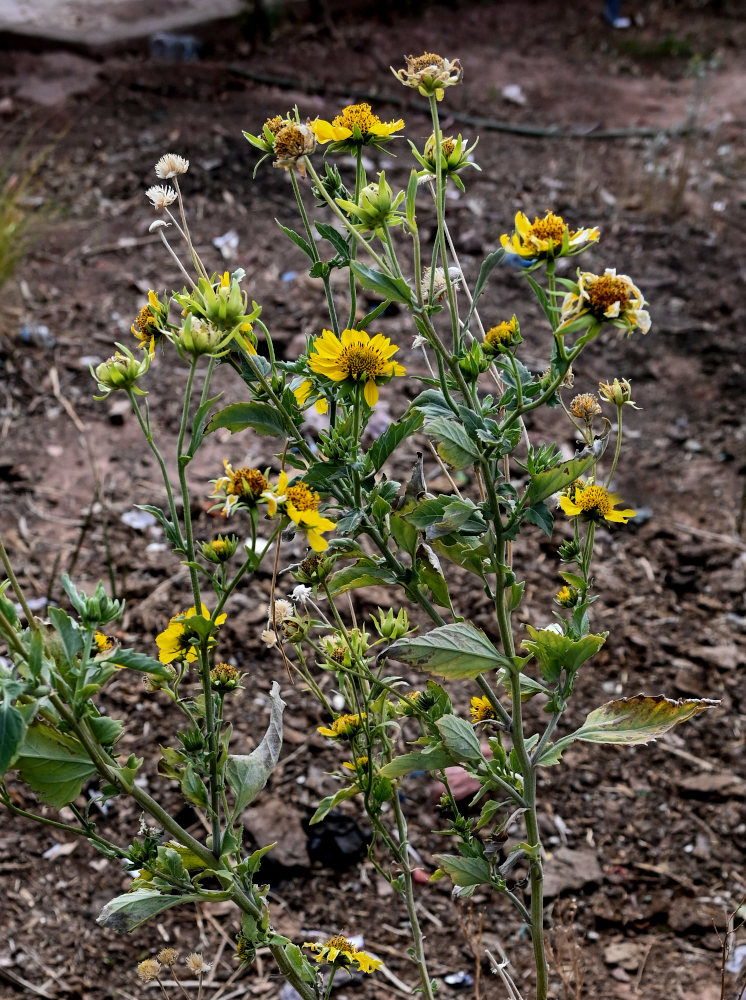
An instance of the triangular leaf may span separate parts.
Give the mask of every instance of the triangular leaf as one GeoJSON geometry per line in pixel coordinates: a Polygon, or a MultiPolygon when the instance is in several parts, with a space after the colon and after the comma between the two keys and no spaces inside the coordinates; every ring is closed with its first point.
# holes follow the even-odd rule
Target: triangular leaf
{"type": "Polygon", "coordinates": [[[656,739],[676,725],[719,704],[719,701],[707,699],[670,699],[662,695],[650,697],[640,694],[632,697],[615,700],[603,705],[591,712],[582,726],[563,741],[580,740],[587,742],[631,745],[644,744],[656,739]]]}
{"type": "Polygon", "coordinates": [[[450,679],[477,677],[480,673],[500,667],[512,667],[511,661],[497,651],[485,633],[464,622],[445,625],[424,634],[400,639],[389,647],[385,656],[425,669],[431,673],[450,679]]]}

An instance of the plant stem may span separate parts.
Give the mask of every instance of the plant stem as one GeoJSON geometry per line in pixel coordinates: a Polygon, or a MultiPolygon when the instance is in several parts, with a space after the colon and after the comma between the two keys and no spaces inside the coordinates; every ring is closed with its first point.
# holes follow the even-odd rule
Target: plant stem
{"type": "Polygon", "coordinates": [[[39,631],[39,626],[34,617],[26,601],[24,594],[16,577],[5,548],[1,537],[0,540],[0,557],[8,579],[10,582],[17,599],[27,619],[28,625],[31,630],[35,632],[39,631]]]}
{"type": "Polygon", "coordinates": [[[403,870],[404,880],[404,894],[412,933],[414,957],[419,972],[421,985],[421,995],[430,1000],[434,1000],[427,964],[424,945],[424,938],[416,910],[414,895],[414,886],[407,848],[408,842],[408,834],[406,820],[404,816],[398,796],[395,794],[392,800],[399,838],[399,861],[403,870]]]}

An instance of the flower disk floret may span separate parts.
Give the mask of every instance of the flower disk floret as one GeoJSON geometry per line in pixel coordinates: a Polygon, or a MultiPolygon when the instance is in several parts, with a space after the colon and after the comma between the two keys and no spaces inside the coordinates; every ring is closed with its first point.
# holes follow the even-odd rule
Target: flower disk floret
{"type": "Polygon", "coordinates": [[[646,302],[640,290],[627,275],[617,275],[615,268],[607,268],[602,276],[588,272],[578,272],[578,279],[563,300],[558,331],[563,333],[563,328],[584,319],[590,324],[593,320],[600,322],[607,321],[631,334],[636,330],[646,335],[651,325],[649,313],[644,309],[646,302]]]}
{"type": "Polygon", "coordinates": [[[332,142],[331,151],[355,151],[362,146],[374,145],[379,147],[393,138],[404,128],[404,121],[400,119],[384,122],[373,112],[370,104],[364,102],[359,104],[349,105],[330,122],[318,118],[310,123],[310,127],[319,143],[324,144],[332,142]]]}
{"type": "Polygon", "coordinates": [[[328,548],[328,541],[322,537],[323,533],[333,530],[337,524],[319,513],[320,495],[300,480],[291,484],[284,469],[279,476],[277,486],[273,489],[265,490],[262,496],[267,502],[269,517],[274,516],[278,510],[289,518],[297,528],[306,532],[309,544],[314,551],[319,552],[328,548]]]}

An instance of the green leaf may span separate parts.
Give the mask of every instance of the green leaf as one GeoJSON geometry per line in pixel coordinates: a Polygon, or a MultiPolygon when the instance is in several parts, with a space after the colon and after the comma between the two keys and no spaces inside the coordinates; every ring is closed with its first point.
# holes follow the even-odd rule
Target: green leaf
{"type": "Polygon", "coordinates": [[[398,421],[388,426],[381,436],[375,441],[368,451],[368,455],[372,461],[374,470],[378,471],[401,442],[414,433],[422,426],[424,418],[422,412],[410,410],[398,421]]]}
{"type": "Polygon", "coordinates": [[[503,655],[497,651],[485,633],[466,622],[444,625],[424,634],[403,638],[392,644],[386,652],[386,656],[416,666],[448,679],[467,678],[473,679],[483,672],[500,667],[512,668],[512,663],[503,655]]]}
{"type": "Polygon", "coordinates": [[[24,743],[17,757],[16,766],[22,779],[48,804],[59,809],[73,801],[80,793],[84,782],[96,773],[95,767],[81,744],[74,737],[60,733],[45,724],[34,724],[28,729],[24,743]]]}
{"type": "Polygon", "coordinates": [[[670,699],[662,695],[650,696],[640,695],[616,700],[604,704],[590,713],[581,727],[560,742],[564,744],[570,740],[581,740],[587,742],[626,745],[644,744],[656,739],[675,726],[719,704],[719,701],[707,699],[670,699]]]}
{"type": "Polygon", "coordinates": [[[350,254],[348,242],[344,235],[329,224],[318,221],[314,223],[316,229],[322,237],[332,244],[337,254],[345,261],[349,260],[350,254]]]}
{"type": "Polygon", "coordinates": [[[324,819],[332,809],[341,802],[351,798],[361,791],[356,784],[339,789],[335,794],[322,799],[313,815],[309,821],[310,825],[317,823],[324,819]]]}
{"type": "Polygon", "coordinates": [[[285,227],[277,220],[275,220],[277,224],[284,234],[304,252],[309,258],[313,262],[316,258],[315,248],[312,248],[308,242],[296,232],[285,227]]]}
{"type": "Polygon", "coordinates": [[[435,722],[447,750],[461,762],[475,762],[484,760],[479,741],[471,724],[465,720],[453,715],[446,715],[435,722]]]}
{"type": "Polygon", "coordinates": [[[530,625],[525,625],[531,639],[523,641],[522,646],[537,658],[542,676],[548,683],[556,683],[560,678],[563,669],[569,674],[574,674],[584,662],[597,653],[605,641],[607,633],[586,635],[577,640],[548,628],[538,630],[530,625]]]}
{"type": "Polygon", "coordinates": [[[419,394],[410,405],[410,409],[416,409],[421,411],[427,419],[434,419],[438,417],[445,417],[449,419],[453,419],[454,413],[448,405],[442,392],[435,389],[428,389],[419,394]]]}
{"type": "Polygon", "coordinates": [[[417,529],[410,524],[401,516],[396,514],[392,514],[389,521],[390,529],[396,543],[399,549],[406,552],[412,557],[415,552],[419,538],[417,529]]]}
{"type": "Polygon", "coordinates": [[[434,539],[432,543],[435,550],[438,554],[456,565],[460,566],[485,581],[485,560],[489,559],[490,553],[486,545],[473,537],[468,537],[453,543],[446,542],[442,539],[434,539]]]}
{"type": "Polygon", "coordinates": [[[141,510],[148,512],[154,516],[160,523],[163,527],[168,541],[175,547],[184,550],[185,544],[181,538],[179,528],[168,518],[163,510],[156,506],[145,504],[134,504],[135,508],[141,510]]]}
{"type": "Polygon", "coordinates": [[[386,299],[360,319],[357,327],[362,330],[366,330],[370,324],[377,320],[379,316],[383,314],[390,305],[390,300],[386,299]]]}
{"type": "Polygon", "coordinates": [[[117,897],[106,904],[97,918],[97,923],[110,928],[121,934],[128,933],[158,914],[174,906],[184,903],[199,902],[203,897],[197,894],[166,896],[153,889],[142,888],[117,897]]]}
{"type": "Polygon", "coordinates": [[[471,500],[457,500],[453,496],[446,494],[423,500],[404,515],[405,520],[420,530],[426,531],[429,540],[457,532],[461,535],[470,535],[481,534],[488,529],[483,517],[471,500]]]}
{"type": "Polygon", "coordinates": [[[17,757],[22,744],[26,729],[25,721],[20,711],[6,702],[0,705],[0,779],[12,767],[17,757]]]}
{"type": "Polygon", "coordinates": [[[105,746],[112,746],[120,737],[124,728],[122,721],[101,715],[89,717],[89,724],[97,742],[105,746]]]}
{"type": "Polygon", "coordinates": [[[412,303],[412,290],[403,278],[394,278],[369,268],[354,259],[350,264],[350,268],[364,289],[374,292],[391,301],[397,301],[408,305],[412,303]]]}
{"type": "Polygon", "coordinates": [[[353,589],[377,585],[381,583],[393,584],[395,580],[394,574],[387,568],[371,563],[367,560],[360,561],[329,576],[328,585],[330,595],[335,596],[353,589]]]}
{"type": "Polygon", "coordinates": [[[442,459],[452,467],[457,470],[471,466],[479,460],[480,454],[477,444],[471,439],[462,424],[458,423],[451,417],[438,417],[425,425],[425,433],[436,441],[438,453],[442,459]]]}
{"type": "Polygon", "coordinates": [[[117,649],[109,656],[99,662],[111,663],[119,667],[135,670],[153,676],[168,679],[173,676],[167,665],[147,655],[131,649],[117,649]]]}
{"type": "Polygon", "coordinates": [[[72,670],[76,669],[76,660],[82,649],[83,642],[80,630],[74,621],[61,609],[57,607],[50,607],[48,611],[49,617],[55,629],[61,638],[67,666],[72,670]]]}
{"type": "Polygon", "coordinates": [[[535,525],[542,529],[546,536],[551,538],[553,531],[553,525],[554,521],[553,514],[543,502],[539,502],[538,504],[525,508],[523,515],[526,521],[535,525]]]}
{"type": "Polygon", "coordinates": [[[445,747],[437,746],[429,750],[413,752],[396,757],[380,769],[379,776],[390,779],[395,779],[415,771],[440,771],[460,762],[445,747]]]}
{"type": "Polygon", "coordinates": [[[417,169],[412,169],[407,187],[405,203],[405,216],[408,224],[413,231],[417,230],[416,221],[416,197],[418,189],[418,183],[419,177],[417,169]]]}
{"type": "Polygon", "coordinates": [[[270,720],[262,742],[248,755],[229,755],[226,765],[225,774],[226,780],[235,797],[233,812],[234,818],[255,799],[266,783],[277,764],[282,745],[283,712],[285,705],[281,698],[279,685],[275,680],[270,691],[270,720]]]}
{"type": "Polygon", "coordinates": [[[209,799],[207,787],[202,779],[195,771],[193,766],[190,762],[184,770],[181,776],[180,783],[182,793],[189,801],[201,808],[206,809],[209,804],[209,799]]]}
{"type": "Polygon", "coordinates": [[[285,439],[287,436],[285,430],[274,406],[261,402],[243,402],[231,404],[214,414],[209,424],[208,433],[212,433],[218,429],[224,427],[234,434],[251,426],[257,433],[262,435],[273,436],[285,439]]]}
{"type": "Polygon", "coordinates": [[[540,305],[553,330],[557,321],[556,314],[552,309],[551,304],[547,295],[541,287],[530,274],[525,273],[524,276],[532,289],[540,305]]]}
{"type": "Polygon", "coordinates": [[[215,396],[204,401],[196,411],[192,420],[192,432],[191,439],[187,453],[189,457],[193,457],[198,449],[204,437],[207,418],[211,409],[218,401],[222,397],[222,392],[215,396]]]}
{"type": "Polygon", "coordinates": [[[487,861],[482,858],[467,858],[456,855],[434,854],[433,857],[438,866],[447,873],[454,885],[463,888],[471,888],[484,884],[491,884],[492,878],[490,867],[487,861]]]}
{"type": "Polygon", "coordinates": [[[592,450],[587,454],[582,454],[562,464],[556,468],[535,474],[531,478],[526,493],[526,499],[529,507],[534,507],[541,501],[565,488],[578,478],[601,457],[592,450]]]}

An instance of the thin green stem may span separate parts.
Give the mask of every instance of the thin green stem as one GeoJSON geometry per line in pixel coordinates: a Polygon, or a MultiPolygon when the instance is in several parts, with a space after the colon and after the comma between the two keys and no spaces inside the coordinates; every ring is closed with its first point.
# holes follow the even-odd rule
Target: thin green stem
{"type": "Polygon", "coordinates": [[[454,356],[459,353],[460,345],[460,335],[458,322],[454,287],[449,274],[448,255],[445,234],[445,181],[442,168],[442,137],[440,128],[436,96],[431,94],[429,100],[435,140],[436,192],[437,238],[441,262],[443,268],[452,327],[452,348],[454,356]]]}
{"type": "Polygon", "coordinates": [[[622,444],[623,410],[623,405],[617,405],[617,438],[615,451],[611,467],[608,474],[605,484],[606,490],[610,485],[617,466],[621,451],[622,444]]]}
{"type": "Polygon", "coordinates": [[[91,828],[82,828],[58,821],[49,818],[26,810],[14,805],[2,782],[0,782],[0,803],[13,815],[31,820],[57,830],[84,837],[88,840],[97,844],[121,858],[127,857],[127,853],[117,845],[100,836],[91,828]]]}
{"type": "MultiPolygon", "coordinates": [[[[158,464],[166,491],[170,515],[173,526],[181,536],[180,524],[177,513],[169,476],[163,457],[154,440],[150,427],[149,413],[147,409],[147,402],[145,403],[147,415],[143,416],[139,403],[131,387],[127,387],[127,393],[134,412],[146,441],[158,464]]],[[[179,545],[183,548],[183,541],[180,537],[179,545]]]]}
{"type": "Polygon", "coordinates": [[[4,545],[0,537],[0,557],[7,577],[10,582],[17,599],[26,617],[30,629],[35,632],[39,630],[39,626],[31,611],[29,606],[26,601],[25,596],[15,574],[4,545]]]}
{"type": "Polygon", "coordinates": [[[406,821],[401,806],[398,795],[393,796],[392,805],[396,821],[399,838],[399,861],[403,870],[404,880],[404,895],[412,934],[414,958],[419,971],[421,986],[421,994],[428,1000],[434,1000],[430,976],[428,970],[424,944],[424,938],[417,914],[414,895],[414,886],[408,854],[408,834],[406,821]]]}

